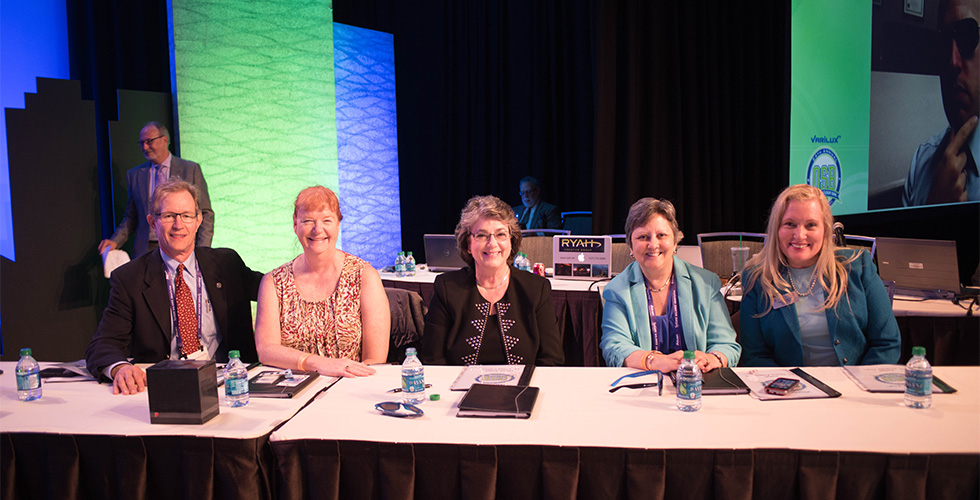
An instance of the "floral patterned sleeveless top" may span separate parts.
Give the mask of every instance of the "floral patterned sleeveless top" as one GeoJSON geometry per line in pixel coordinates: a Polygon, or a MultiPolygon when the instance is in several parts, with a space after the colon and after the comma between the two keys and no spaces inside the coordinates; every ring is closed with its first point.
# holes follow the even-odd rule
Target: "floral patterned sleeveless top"
{"type": "Polygon", "coordinates": [[[360,361],[362,340],[360,305],[361,268],[367,263],[355,256],[346,253],[339,280],[333,294],[325,300],[316,302],[307,301],[300,297],[294,281],[293,266],[295,259],[272,271],[280,308],[281,345],[318,355],[360,361]]]}

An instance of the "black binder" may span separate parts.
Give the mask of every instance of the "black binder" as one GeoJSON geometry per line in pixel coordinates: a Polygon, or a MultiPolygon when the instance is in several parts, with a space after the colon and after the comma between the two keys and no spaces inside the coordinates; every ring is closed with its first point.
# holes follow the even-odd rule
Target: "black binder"
{"type": "Polygon", "coordinates": [[[539,388],[526,386],[507,386],[483,384],[473,384],[459,403],[457,417],[472,417],[513,418],[526,419],[530,417],[539,392],[539,388]]]}
{"type": "MultiPolygon", "coordinates": [[[[751,390],[730,367],[723,367],[704,374],[702,382],[702,395],[727,395],[748,394],[751,390]]],[[[676,388],[676,372],[672,372],[668,375],[676,388]]]]}

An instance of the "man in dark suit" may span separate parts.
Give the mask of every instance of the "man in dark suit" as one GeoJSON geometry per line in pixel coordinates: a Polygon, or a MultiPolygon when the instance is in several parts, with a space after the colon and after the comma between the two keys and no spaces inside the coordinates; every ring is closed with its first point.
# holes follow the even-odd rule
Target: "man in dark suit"
{"type": "Polygon", "coordinates": [[[520,182],[520,192],[522,200],[522,204],[513,207],[521,229],[562,229],[561,213],[555,205],[540,201],[540,185],[537,179],[531,176],[526,176],[520,182]]]}
{"type": "Polygon", "coordinates": [[[214,217],[205,181],[199,164],[173,156],[169,150],[170,136],[166,126],[158,122],[149,122],[141,129],[138,141],[145,157],[148,161],[127,171],[127,186],[128,196],[125,212],[115,232],[110,238],[101,241],[98,249],[100,254],[107,248],[113,250],[122,247],[134,231],[133,258],[138,257],[157,247],[157,240],[146,221],[150,206],[150,196],[156,186],[174,177],[195,185],[200,193],[200,204],[203,217],[203,222],[196,236],[196,247],[210,247],[213,235],[214,217]]]}
{"type": "Polygon", "coordinates": [[[86,351],[87,368],[96,378],[113,380],[113,393],[132,394],[145,390],[146,376],[142,369],[130,363],[154,363],[161,360],[182,358],[227,360],[229,350],[239,350],[244,361],[257,361],[252,324],[251,301],[256,300],[262,274],[249,269],[233,249],[196,248],[194,236],[202,222],[197,188],[188,182],[173,180],[157,186],[151,201],[152,212],[146,221],[158,237],[159,248],[116,269],[110,277],[111,288],[109,301],[97,330],[86,351]]]}

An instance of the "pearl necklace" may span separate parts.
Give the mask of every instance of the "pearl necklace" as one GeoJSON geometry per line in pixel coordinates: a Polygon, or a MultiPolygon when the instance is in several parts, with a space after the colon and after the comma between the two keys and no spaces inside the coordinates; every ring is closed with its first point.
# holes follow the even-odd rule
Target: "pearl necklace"
{"type": "Polygon", "coordinates": [[[492,287],[488,287],[483,285],[476,279],[477,286],[486,290],[491,290],[496,289],[508,283],[509,275],[509,269],[500,283],[492,287]]]}
{"type": "Polygon", "coordinates": [[[817,271],[815,267],[811,276],[809,285],[808,290],[804,293],[800,292],[795,285],[793,278],[793,274],[791,269],[789,275],[790,282],[793,289],[800,297],[804,297],[810,295],[812,292],[816,281],[817,271]]]}

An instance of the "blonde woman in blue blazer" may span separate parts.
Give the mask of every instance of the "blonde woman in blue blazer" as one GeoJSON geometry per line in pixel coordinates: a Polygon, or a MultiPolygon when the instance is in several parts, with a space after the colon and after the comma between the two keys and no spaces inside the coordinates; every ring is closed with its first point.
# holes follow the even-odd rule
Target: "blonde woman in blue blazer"
{"type": "Polygon", "coordinates": [[[676,249],[683,236],[677,224],[675,207],[668,201],[645,197],[634,203],[629,212],[626,224],[627,243],[635,261],[607,285],[603,293],[605,304],[603,309],[601,349],[607,366],[625,366],[646,370],[675,371],[682,358],[684,349],[695,351],[695,361],[705,373],[721,367],[737,365],[741,350],[720,290],[720,280],[715,274],[687,263],[676,257],[676,249]]]}
{"type": "Polygon", "coordinates": [[[899,362],[901,337],[886,290],[868,252],[836,248],[831,238],[833,222],[830,206],[823,192],[809,185],[800,184],[788,187],[778,196],[771,210],[764,249],[748,261],[740,312],[741,341],[745,349],[743,366],[788,366],[870,364],[893,364],[899,362]]]}

